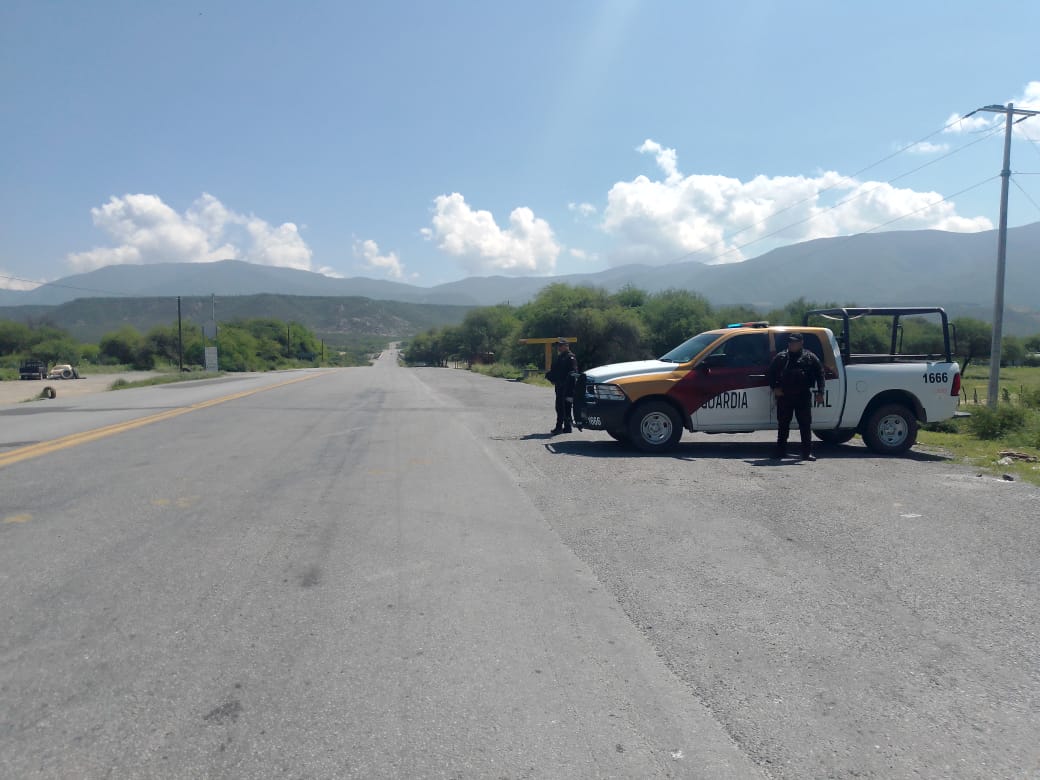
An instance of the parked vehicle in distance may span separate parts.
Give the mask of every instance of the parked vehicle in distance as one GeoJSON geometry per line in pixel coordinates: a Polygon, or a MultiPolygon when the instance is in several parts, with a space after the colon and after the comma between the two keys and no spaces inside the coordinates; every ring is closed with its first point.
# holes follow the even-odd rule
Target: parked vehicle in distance
{"type": "Polygon", "coordinates": [[[19,378],[22,380],[42,380],[47,378],[48,372],[48,367],[46,362],[34,359],[28,359],[22,361],[19,366],[19,378]]]}
{"type": "Polygon", "coordinates": [[[803,326],[772,326],[765,322],[743,323],[698,334],[658,359],[602,366],[578,375],[573,408],[577,426],[602,431],[645,452],[665,452],[677,444],[684,430],[712,433],[741,433],[777,429],[776,403],[766,377],[773,356],[786,348],[788,331],[803,333],[804,348],[815,353],[823,363],[826,385],[824,401],[813,406],[813,430],[825,443],[842,444],[859,433],[869,448],[883,454],[901,454],[915,444],[919,424],[947,419],[956,416],[961,384],[960,367],[953,361],[947,314],[939,307],[825,308],[806,313],[803,326]],[[939,315],[943,344],[936,354],[901,354],[901,317],[939,315]],[[890,317],[890,350],[881,354],[852,353],[852,323],[862,317],[890,317]],[[830,328],[808,325],[814,318],[842,322],[837,338],[830,328]]]}
{"type": "Polygon", "coordinates": [[[68,364],[57,364],[51,368],[46,379],[58,380],[56,379],[77,379],[81,378],[76,369],[72,366],[68,364]]]}

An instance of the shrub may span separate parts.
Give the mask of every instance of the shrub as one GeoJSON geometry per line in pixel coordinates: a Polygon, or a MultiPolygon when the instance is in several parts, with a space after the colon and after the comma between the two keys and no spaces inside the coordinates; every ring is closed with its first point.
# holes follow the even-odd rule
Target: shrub
{"type": "Polygon", "coordinates": [[[1040,387],[1036,388],[1023,388],[1018,399],[1022,405],[1034,409],[1040,409],[1040,387]]]}
{"type": "Polygon", "coordinates": [[[1022,430],[1027,424],[1027,411],[1020,406],[1000,405],[996,409],[980,406],[972,411],[972,415],[968,420],[968,428],[977,438],[990,440],[1001,438],[1012,432],[1022,430]]]}
{"type": "Polygon", "coordinates": [[[515,366],[504,363],[494,363],[489,365],[475,364],[471,365],[471,371],[496,378],[515,379],[522,377],[523,371],[515,366]]]}
{"type": "Polygon", "coordinates": [[[946,420],[923,424],[922,429],[930,432],[947,433],[955,434],[960,432],[960,428],[956,418],[946,420]]]}

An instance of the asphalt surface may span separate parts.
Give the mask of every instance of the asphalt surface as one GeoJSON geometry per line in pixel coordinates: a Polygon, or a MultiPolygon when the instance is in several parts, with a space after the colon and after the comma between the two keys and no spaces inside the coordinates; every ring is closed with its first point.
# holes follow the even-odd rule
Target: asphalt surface
{"type": "Polygon", "coordinates": [[[770,462],[769,435],[690,436],[668,457],[641,456],[594,432],[554,437],[551,391],[448,369],[402,369],[388,352],[374,367],[224,379],[0,408],[0,777],[586,778],[1040,777],[1040,588],[1036,576],[1040,523],[1036,488],[987,478],[926,452],[895,459],[875,457],[856,442],[822,452],[817,463],[770,462]]]}

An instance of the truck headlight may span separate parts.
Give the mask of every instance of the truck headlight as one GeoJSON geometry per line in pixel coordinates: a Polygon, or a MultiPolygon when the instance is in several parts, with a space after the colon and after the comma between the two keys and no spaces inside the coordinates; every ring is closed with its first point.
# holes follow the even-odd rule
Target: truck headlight
{"type": "Polygon", "coordinates": [[[603,400],[612,400],[619,401],[626,400],[626,396],[622,390],[617,386],[612,384],[596,384],[591,387],[593,396],[598,399],[603,400]]]}

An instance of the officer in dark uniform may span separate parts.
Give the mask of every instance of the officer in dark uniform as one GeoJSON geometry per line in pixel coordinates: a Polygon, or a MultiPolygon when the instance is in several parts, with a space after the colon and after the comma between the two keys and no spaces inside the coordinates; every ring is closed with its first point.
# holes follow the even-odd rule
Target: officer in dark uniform
{"type": "Polygon", "coordinates": [[[553,362],[550,370],[545,374],[545,378],[554,385],[555,395],[556,425],[551,432],[555,434],[572,432],[572,412],[574,385],[574,375],[578,370],[576,357],[570,350],[569,344],[566,339],[560,337],[557,341],[557,355],[553,362]]]}
{"type": "Polygon", "coordinates": [[[797,416],[801,440],[801,459],[806,460],[815,460],[812,450],[812,387],[816,386],[816,402],[822,404],[826,385],[822,363],[818,357],[810,351],[803,349],[803,336],[799,333],[789,333],[787,350],[778,353],[770,365],[767,377],[777,401],[778,438],[774,458],[783,458],[787,452],[787,445],[792,417],[797,416]]]}

